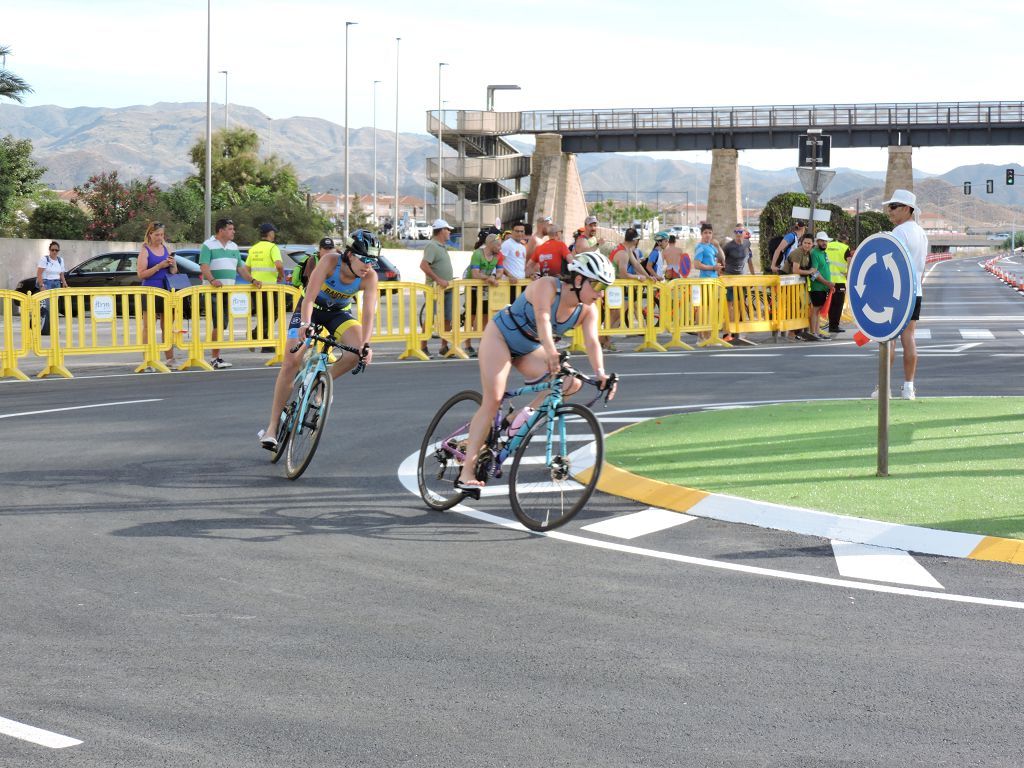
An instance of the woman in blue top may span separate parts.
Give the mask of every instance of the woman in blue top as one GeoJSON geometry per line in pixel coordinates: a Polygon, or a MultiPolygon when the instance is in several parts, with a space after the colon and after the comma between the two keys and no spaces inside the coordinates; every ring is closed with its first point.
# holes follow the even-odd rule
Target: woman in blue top
{"type": "MultiPolygon", "coordinates": [[[[454,487],[475,499],[479,498],[483,482],[475,478],[476,459],[500,405],[511,368],[515,367],[529,383],[537,382],[559,370],[560,364],[555,338],[576,327],[581,327],[588,358],[602,387],[608,378],[603,367],[603,356],[598,336],[598,309],[593,305],[614,281],[615,271],[608,259],[597,251],[577,255],[567,266],[567,274],[560,278],[549,276],[535,279],[511,305],[502,310],[485,329],[478,350],[482,390],[482,403],[471,423],[467,443],[466,458],[454,487]]],[[[581,384],[573,378],[567,383],[566,395],[573,393],[581,384]]],[[[535,407],[543,401],[545,395],[541,392],[531,405],[535,407]]]]}
{"type": "MultiPolygon", "coordinates": [[[[340,255],[333,239],[325,236],[319,243],[318,261],[309,278],[301,305],[291,316],[283,362],[276,381],[270,420],[266,429],[258,433],[261,445],[270,451],[277,448],[278,421],[307,348],[303,345],[293,352],[294,341],[308,336],[311,323],[323,326],[327,336],[332,335],[349,347],[363,350],[366,366],[373,360],[369,344],[374,328],[374,322],[378,301],[378,277],[371,264],[372,258],[362,232],[356,232],[350,245],[340,255]],[[360,320],[350,313],[352,298],[361,290],[363,294],[360,320]]],[[[330,368],[332,378],[336,379],[356,366],[360,357],[345,351],[330,368]]]]}
{"type": "MultiPolygon", "coordinates": [[[[167,289],[167,275],[178,273],[174,253],[165,243],[165,227],[161,222],[153,221],[148,224],[143,243],[137,258],[137,273],[142,286],[167,289]]],[[[168,340],[167,317],[162,296],[158,295],[154,302],[156,318],[161,321],[162,335],[165,344],[168,340]]],[[[165,352],[166,364],[171,369],[175,368],[174,347],[172,343],[165,352]]],[[[142,343],[148,342],[148,319],[145,319],[142,328],[142,343]]]]}
{"type": "Polygon", "coordinates": [[[724,268],[724,255],[717,240],[713,240],[713,227],[709,224],[703,224],[701,228],[701,242],[697,244],[693,258],[693,266],[699,270],[698,278],[716,278],[724,268]]]}

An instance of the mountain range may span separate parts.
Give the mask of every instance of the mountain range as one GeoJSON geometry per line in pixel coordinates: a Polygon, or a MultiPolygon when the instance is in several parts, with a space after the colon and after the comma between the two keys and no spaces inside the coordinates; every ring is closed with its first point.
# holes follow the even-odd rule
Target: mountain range
{"type": "MultiPolygon", "coordinates": [[[[164,186],[180,180],[195,171],[188,159],[188,149],[205,135],[205,103],[164,103],[117,108],[0,105],[0,134],[32,140],[35,160],[47,168],[42,181],[56,189],[69,189],[99,172],[117,170],[123,179],[151,177],[164,186]]],[[[230,104],[230,125],[247,127],[260,134],[262,149],[293,165],[301,182],[314,192],[342,191],[344,187],[344,126],[316,117],[270,118],[255,108],[230,104]]],[[[638,192],[643,200],[705,200],[711,165],[632,154],[590,154],[577,156],[583,187],[591,195],[610,195],[622,200],[638,192]]],[[[978,165],[962,166],[939,176],[915,172],[915,185],[923,203],[953,221],[977,225],[1010,221],[1015,207],[1024,205],[1024,166],[1013,165],[1022,183],[1008,188],[1004,183],[1004,166],[978,165]],[[963,195],[962,182],[972,181],[972,196],[963,195]],[[994,179],[994,194],[985,194],[985,180],[994,179]]],[[[436,139],[426,134],[401,133],[399,163],[400,193],[422,197],[426,188],[424,158],[436,155],[436,139]]],[[[856,200],[875,206],[882,200],[885,173],[837,168],[824,200],[852,206],[856,200]]],[[[741,167],[744,206],[758,207],[779,192],[801,190],[794,168],[772,171],[741,167]]],[[[374,129],[365,127],[349,130],[350,190],[363,194],[372,192],[374,129]]],[[[394,132],[377,128],[378,192],[385,195],[394,188],[394,132]]],[[[223,106],[214,107],[214,128],[223,126],[223,106]]],[[[522,150],[530,152],[529,143],[514,142],[522,150]]]]}

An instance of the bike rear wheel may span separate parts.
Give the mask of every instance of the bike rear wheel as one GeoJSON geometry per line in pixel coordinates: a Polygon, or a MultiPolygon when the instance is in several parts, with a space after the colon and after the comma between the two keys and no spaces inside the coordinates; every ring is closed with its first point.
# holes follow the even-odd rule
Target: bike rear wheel
{"type": "Polygon", "coordinates": [[[297,403],[295,413],[291,419],[291,426],[286,453],[286,473],[289,479],[295,480],[303,474],[313,457],[326,424],[332,399],[333,380],[327,371],[320,371],[311,384],[305,400],[306,404],[304,412],[301,403],[297,403]]]}
{"type": "Polygon", "coordinates": [[[456,453],[464,454],[469,430],[469,424],[483,401],[479,392],[467,390],[454,395],[437,411],[425,434],[421,445],[417,467],[417,481],[421,496],[429,508],[439,511],[450,509],[464,498],[464,494],[454,488],[454,482],[458,477],[464,462],[456,453]]]}
{"type": "Polygon", "coordinates": [[[551,448],[551,464],[546,462],[548,416],[544,413],[532,427],[515,453],[509,476],[510,501],[514,514],[523,525],[534,531],[546,531],[563,525],[574,517],[588,501],[597,485],[603,460],[603,432],[594,414],[587,407],[577,404],[564,404],[555,412],[551,448]]]}

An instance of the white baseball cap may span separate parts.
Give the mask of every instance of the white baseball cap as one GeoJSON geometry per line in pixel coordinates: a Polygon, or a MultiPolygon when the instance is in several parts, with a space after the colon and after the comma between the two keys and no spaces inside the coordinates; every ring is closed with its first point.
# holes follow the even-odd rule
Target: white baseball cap
{"type": "Polygon", "coordinates": [[[890,200],[884,201],[881,205],[886,206],[892,203],[902,204],[916,210],[917,206],[916,201],[916,195],[908,190],[902,189],[895,189],[890,200]]]}
{"type": "Polygon", "coordinates": [[[451,225],[443,219],[437,219],[433,221],[432,228],[433,230],[446,229],[452,230],[451,225]]]}
{"type": "Polygon", "coordinates": [[[831,239],[826,232],[820,231],[815,236],[815,240],[823,240],[827,242],[831,242],[831,239]]]}

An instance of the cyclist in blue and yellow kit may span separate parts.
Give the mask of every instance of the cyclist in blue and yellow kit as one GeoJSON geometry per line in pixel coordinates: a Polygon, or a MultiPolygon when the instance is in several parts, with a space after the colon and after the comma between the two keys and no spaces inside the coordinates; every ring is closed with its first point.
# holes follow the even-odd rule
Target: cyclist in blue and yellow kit
{"type": "MultiPolygon", "coordinates": [[[[350,244],[340,255],[333,239],[327,236],[320,241],[317,265],[310,276],[301,304],[291,317],[288,332],[284,360],[276,381],[270,420],[265,431],[258,433],[261,445],[269,450],[277,449],[278,420],[306,350],[304,346],[293,352],[296,340],[307,338],[311,324],[322,325],[327,335],[332,335],[345,345],[364,351],[364,362],[368,365],[373,358],[369,343],[374,327],[374,320],[378,302],[378,277],[370,262],[367,244],[358,231],[350,244]],[[352,299],[359,291],[363,291],[361,317],[358,321],[350,312],[352,299]]],[[[330,370],[334,379],[353,369],[359,361],[359,356],[343,351],[330,370]]]]}

